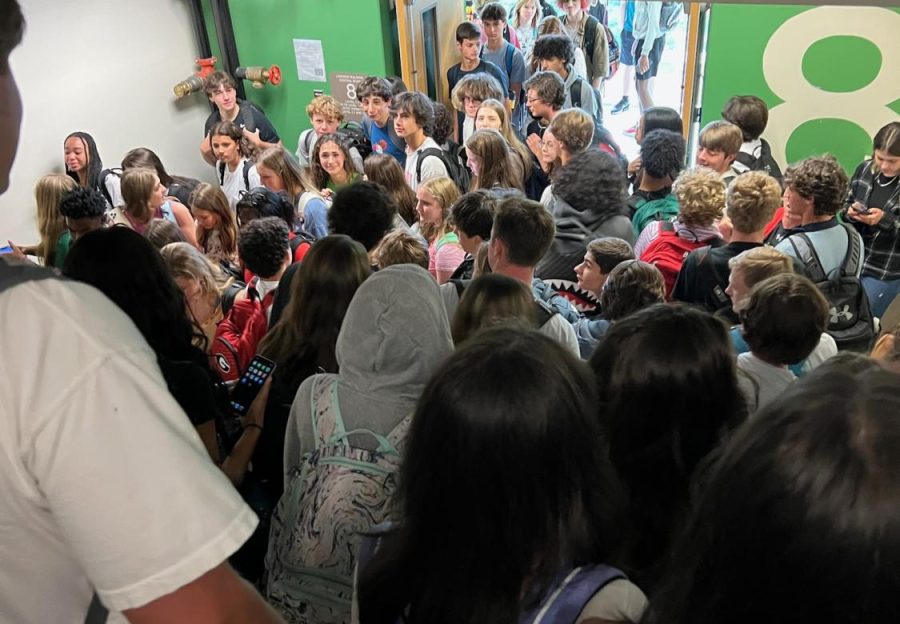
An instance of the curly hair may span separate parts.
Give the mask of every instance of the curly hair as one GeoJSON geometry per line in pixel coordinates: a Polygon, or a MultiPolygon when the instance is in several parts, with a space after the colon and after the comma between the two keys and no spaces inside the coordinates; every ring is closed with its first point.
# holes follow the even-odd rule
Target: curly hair
{"type": "Polygon", "coordinates": [[[653,265],[639,260],[627,260],[616,265],[609,273],[608,277],[601,290],[600,302],[604,317],[610,321],[616,321],[651,305],[665,302],[665,281],[659,269],[653,265]]]}
{"type": "Polygon", "coordinates": [[[541,60],[554,58],[560,59],[571,66],[574,62],[574,46],[571,38],[566,35],[560,34],[549,34],[538,37],[533,46],[532,55],[533,59],[541,60]]]}
{"type": "Polygon", "coordinates": [[[726,196],[726,213],[736,231],[743,233],[752,233],[763,229],[772,218],[781,201],[782,194],[780,186],[775,178],[761,171],[748,171],[735,178],[728,188],[726,196]]]}
{"type": "Polygon", "coordinates": [[[235,211],[237,215],[238,223],[243,226],[256,219],[268,217],[276,217],[282,220],[290,231],[294,229],[295,209],[287,196],[272,191],[264,187],[257,187],[252,190],[242,192],[241,196],[236,205],[235,211]]]}
{"type": "Polygon", "coordinates": [[[565,84],[561,77],[556,72],[546,71],[536,71],[532,76],[525,81],[524,86],[525,91],[533,90],[538,99],[539,99],[555,110],[561,109],[565,102],[565,84]]]}
{"type": "Polygon", "coordinates": [[[241,259],[248,270],[263,279],[268,279],[276,276],[283,266],[289,247],[289,229],[283,220],[277,217],[263,217],[252,221],[241,229],[238,241],[238,248],[241,259]]]}
{"type": "Polygon", "coordinates": [[[596,150],[588,150],[573,157],[556,175],[553,182],[553,193],[577,211],[582,212],[591,211],[601,214],[605,213],[611,215],[626,214],[626,179],[621,165],[617,159],[609,154],[596,150]]]}
{"type": "Polygon", "coordinates": [[[502,86],[498,80],[489,74],[485,73],[475,73],[463,76],[453,89],[451,97],[454,108],[459,111],[464,111],[464,99],[468,97],[481,102],[489,99],[500,100],[506,99],[504,93],[502,86]]]}
{"type": "Polygon", "coordinates": [[[82,187],[77,187],[63,195],[60,201],[59,208],[60,213],[65,217],[71,219],[94,218],[102,218],[106,211],[106,203],[104,198],[100,192],[92,188],[82,187]]]}
{"type": "Polygon", "coordinates": [[[332,97],[328,95],[320,95],[313,98],[306,108],[306,113],[311,120],[314,115],[319,115],[330,121],[342,121],[344,116],[341,105],[332,97]]]}
{"type": "Polygon", "coordinates": [[[841,208],[848,191],[849,180],[847,175],[834,156],[830,155],[805,159],[788,168],[785,174],[785,186],[792,189],[803,198],[814,202],[814,214],[820,216],[836,214],[841,208]]]}
{"type": "Polygon", "coordinates": [[[686,146],[685,140],[681,134],[667,130],[653,130],[644,137],[640,148],[641,164],[645,173],[651,177],[659,179],[667,177],[675,179],[683,167],[685,162],[686,146]]]}
{"type": "Polygon", "coordinates": [[[328,229],[331,234],[344,234],[363,244],[367,251],[371,251],[392,228],[396,208],[391,199],[381,186],[369,181],[360,181],[340,189],[335,195],[332,205],[328,212],[328,229]]]}
{"type": "Polygon", "coordinates": [[[444,145],[453,133],[453,115],[444,104],[439,102],[433,104],[434,116],[434,125],[432,137],[438,145],[444,145]]]}
{"type": "Polygon", "coordinates": [[[584,110],[577,108],[563,110],[557,114],[547,128],[553,135],[572,155],[585,150],[590,146],[594,132],[594,121],[584,110]]]}
{"type": "Polygon", "coordinates": [[[685,170],[674,182],[672,190],[679,202],[679,220],[685,225],[691,227],[701,227],[710,226],[718,219],[722,217],[725,204],[725,185],[720,175],[711,169],[702,167],[685,170]]]}

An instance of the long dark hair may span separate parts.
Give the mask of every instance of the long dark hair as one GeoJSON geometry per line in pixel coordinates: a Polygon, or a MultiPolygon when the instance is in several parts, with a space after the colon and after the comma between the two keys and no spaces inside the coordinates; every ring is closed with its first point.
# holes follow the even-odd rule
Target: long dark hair
{"type": "Polygon", "coordinates": [[[900,377],[878,369],[855,372],[826,364],[795,383],[740,428],[717,453],[717,458],[701,483],[699,499],[682,538],[675,548],[670,568],[651,607],[650,621],[668,624],[727,622],[732,624],[805,622],[886,624],[900,621],[900,453],[900,377]]]}
{"type": "Polygon", "coordinates": [[[318,366],[336,373],[335,345],[346,311],[357,289],[371,273],[366,250],[361,244],[344,235],[330,235],[316,242],[305,257],[291,283],[291,297],[280,319],[269,331],[259,346],[260,353],[278,363],[277,375],[283,377],[289,386],[298,383],[318,366]]]}
{"type": "Polygon", "coordinates": [[[720,320],[705,312],[683,305],[657,304],[638,311],[614,323],[590,359],[590,364],[595,373],[599,392],[599,418],[609,437],[611,459],[628,492],[630,536],[626,543],[628,570],[645,592],[650,590],[659,573],[658,567],[667,552],[671,537],[686,513],[689,499],[689,482],[696,468],[727,432],[743,419],[745,411],[743,396],[739,389],[733,351],[727,328],[720,320]]]}
{"type": "Polygon", "coordinates": [[[169,273],[158,250],[141,235],[127,227],[113,227],[93,231],[79,238],[66,257],[63,273],[70,278],[92,285],[102,292],[129,316],[157,355],[176,361],[206,362],[206,357],[202,350],[193,345],[192,341],[203,336],[194,326],[187,313],[183,294],[169,273]]]}
{"type": "Polygon", "coordinates": [[[155,171],[161,183],[168,189],[177,179],[168,173],[158,155],[148,148],[142,147],[131,149],[123,158],[121,164],[123,170],[138,168],[150,169],[155,171]]]}
{"type": "Polygon", "coordinates": [[[400,528],[387,535],[373,562],[360,573],[359,600],[361,622],[392,624],[408,605],[411,621],[435,624],[516,623],[520,612],[538,602],[561,571],[586,562],[611,561],[612,544],[618,543],[617,489],[594,410],[594,386],[587,367],[550,338],[534,330],[499,327],[479,333],[457,350],[434,376],[422,394],[412,421],[394,509],[400,528]]]}
{"type": "MultiPolygon", "coordinates": [[[[88,133],[77,131],[68,135],[64,141],[64,143],[70,138],[75,137],[80,139],[87,155],[87,165],[88,169],[87,178],[87,187],[100,191],[100,174],[103,168],[102,160],[99,154],[94,138],[88,133]]],[[[80,181],[77,172],[70,171],[64,163],[65,172],[71,177],[80,185],[80,181]]]]}

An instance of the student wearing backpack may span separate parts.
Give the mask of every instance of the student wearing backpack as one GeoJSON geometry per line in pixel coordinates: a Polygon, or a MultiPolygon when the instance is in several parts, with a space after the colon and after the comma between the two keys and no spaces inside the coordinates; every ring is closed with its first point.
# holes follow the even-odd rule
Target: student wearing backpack
{"type": "Polygon", "coordinates": [[[786,211],[800,218],[800,226],[778,244],[776,249],[798,259],[805,266],[807,274],[823,291],[830,304],[829,332],[835,339],[840,349],[868,351],[874,338],[874,323],[866,293],[859,279],[863,266],[863,238],[852,226],[839,222],[836,216],[848,194],[849,178],[833,155],[806,159],[788,168],[785,175],[786,211]]]}
{"type": "MultiPolygon", "coordinates": [[[[364,156],[369,154],[362,154],[355,146],[351,146],[348,134],[342,133],[344,114],[341,105],[332,97],[328,95],[317,95],[305,108],[312,127],[303,131],[298,137],[297,160],[302,167],[312,166],[314,162],[314,149],[319,138],[327,134],[336,134],[341,135],[341,142],[346,144],[351,157],[350,161],[355,171],[362,173],[364,156]]],[[[345,124],[348,128],[351,124],[345,124]]]]}
{"type": "Polygon", "coordinates": [[[291,154],[283,148],[270,148],[259,155],[256,165],[262,185],[272,191],[285,194],[295,206],[295,229],[312,240],[317,240],[327,235],[327,205],[325,199],[309,179],[309,175],[301,169],[291,154]]]}
{"type": "Polygon", "coordinates": [[[640,146],[640,179],[634,192],[628,200],[628,204],[635,236],[639,235],[650,222],[661,220],[669,220],[677,216],[679,209],[678,202],[672,191],[673,182],[679,175],[684,165],[686,146],[683,136],[679,133],[663,130],[653,130],[643,137],[640,146]]]}
{"type": "MultiPolygon", "coordinates": [[[[796,274],[796,260],[771,247],[758,246],[745,251],[729,260],[728,267],[730,272],[726,292],[732,302],[733,316],[739,324],[741,317],[741,313],[747,306],[755,286],[769,278],[785,274],[796,274]]],[[[838,354],[838,350],[835,340],[823,330],[817,345],[805,359],[788,363],[788,369],[795,377],[801,377],[830,358],[838,354]]],[[[750,348],[745,339],[740,325],[734,325],[730,334],[737,355],[749,352],[750,348]]]]}
{"type": "Polygon", "coordinates": [[[406,143],[406,153],[405,178],[408,185],[415,191],[422,181],[435,177],[448,177],[450,173],[447,162],[448,158],[431,136],[433,131],[434,115],[432,103],[424,94],[416,92],[404,92],[394,97],[395,128],[397,133],[406,143]]]}
{"type": "Polygon", "coordinates": [[[168,173],[158,155],[148,148],[141,147],[130,150],[123,158],[121,163],[122,171],[134,168],[147,168],[156,171],[161,183],[166,189],[165,193],[167,197],[173,197],[190,210],[190,195],[200,182],[195,179],[182,176],[175,176],[168,173]]]}
{"type": "Polygon", "coordinates": [[[589,242],[599,237],[610,236],[622,239],[630,243],[633,237],[624,197],[624,177],[618,162],[606,153],[590,150],[574,156],[556,175],[551,197],[546,207],[556,223],[555,235],[549,249],[537,264],[536,275],[543,280],[552,282],[557,290],[570,299],[577,308],[588,311],[594,308],[592,293],[577,288],[578,277],[574,269],[584,258],[589,242]]]}
{"type": "Polygon", "coordinates": [[[610,44],[607,38],[607,31],[597,19],[586,12],[589,7],[590,0],[557,0],[556,4],[563,11],[562,22],[572,42],[584,51],[587,71],[586,79],[592,88],[600,90],[603,79],[609,75],[610,69],[610,44]]]}
{"type": "Polygon", "coordinates": [[[892,122],[881,128],[874,137],[872,158],[860,164],[853,175],[843,213],[862,235],[866,246],[866,254],[862,277],[862,282],[871,303],[873,316],[881,317],[900,292],[900,122],[892,122]]]}
{"type": "Polygon", "coordinates": [[[204,128],[204,137],[200,145],[201,156],[211,165],[216,165],[217,157],[209,139],[213,128],[223,122],[232,122],[240,131],[240,135],[255,152],[268,148],[282,145],[281,140],[272,124],[258,106],[250,102],[236,98],[236,83],[230,75],[221,71],[216,71],[207,76],[204,82],[204,89],[208,98],[217,107],[206,120],[204,128]]]}
{"type": "MultiPolygon", "coordinates": [[[[460,80],[467,75],[482,73],[490,75],[502,86],[503,94],[499,99],[505,103],[507,99],[507,93],[509,89],[509,80],[506,74],[496,65],[480,56],[482,32],[475,22],[465,21],[456,28],[456,45],[460,55],[460,62],[450,67],[447,72],[448,93],[452,94],[460,80]]],[[[454,127],[453,136],[457,138],[457,143],[462,142],[459,138],[464,118],[462,112],[458,108],[454,119],[454,127]]]]}
{"type": "Polygon", "coordinates": [[[234,210],[243,190],[245,192],[261,185],[258,172],[252,159],[254,152],[238,127],[230,122],[222,122],[212,127],[210,132],[209,141],[213,153],[218,161],[216,166],[219,184],[226,196],[230,207],[234,210]]]}
{"type": "Polygon", "coordinates": [[[187,208],[179,202],[165,197],[165,188],[154,171],[150,169],[130,169],[122,175],[122,192],[124,205],[114,209],[114,223],[134,230],[144,236],[151,219],[165,219],[178,226],[184,239],[196,247],[195,228],[192,216],[187,208]]]}
{"type": "Polygon", "coordinates": [[[480,624],[488,622],[567,622],[584,621],[639,622],[647,599],[622,572],[600,562],[613,560],[622,528],[619,522],[621,491],[599,439],[603,437],[592,411],[596,400],[593,382],[581,362],[552,341],[534,330],[503,327],[490,329],[462,344],[426,387],[411,425],[406,456],[400,472],[395,524],[383,527],[377,540],[370,540],[357,577],[358,621],[394,623],[404,620],[437,624],[480,624]]]}
{"type": "Polygon", "coordinates": [[[727,102],[722,112],[722,118],[738,127],[742,133],[743,142],[733,164],[734,169],[740,174],[746,171],[763,171],[777,180],[779,184],[783,184],[783,177],[781,169],[772,155],[770,146],[761,136],[767,125],[769,112],[766,103],[759,97],[749,95],[747,96],[734,96],[727,102]]]}
{"type": "Polygon", "coordinates": [[[390,517],[390,500],[395,488],[394,474],[403,455],[407,427],[424,386],[453,348],[447,317],[435,281],[426,270],[414,265],[395,265],[379,271],[364,281],[351,300],[336,343],[335,354],[340,373],[315,375],[302,382],[293,403],[287,427],[284,451],[285,493],[276,510],[267,561],[266,595],[273,606],[293,622],[325,624],[347,622],[350,618],[353,574],[362,534],[390,517]]]}
{"type": "Polygon", "coordinates": [[[696,157],[696,166],[707,167],[714,170],[721,175],[726,187],[739,174],[738,170],[733,166],[743,141],[743,135],[740,128],[729,122],[720,120],[711,122],[702,129],[699,136],[699,146],[696,157]]]}
{"type": "Polygon", "coordinates": [[[393,95],[391,84],[383,77],[369,76],[357,85],[356,91],[358,100],[362,106],[365,116],[362,121],[362,128],[366,133],[371,144],[373,153],[380,154],[388,154],[397,160],[401,167],[405,164],[405,143],[395,132],[391,110],[393,95]]]}
{"type": "Polygon", "coordinates": [[[732,304],[727,293],[730,260],[745,251],[763,245],[765,226],[771,219],[781,199],[781,189],[776,179],[761,171],[749,171],[736,178],[727,191],[726,200],[726,216],[733,230],[727,244],[714,248],[700,248],[687,255],[678,274],[672,294],[672,299],[698,305],[712,313],[721,312],[727,316],[732,304]]]}
{"type": "Polygon", "coordinates": [[[522,110],[522,86],[527,76],[524,57],[521,51],[503,37],[504,28],[508,28],[506,22],[507,10],[500,2],[490,2],[483,7],[480,12],[480,17],[482,21],[482,28],[486,38],[480,52],[480,56],[499,67],[507,78],[508,92],[507,98],[511,109],[511,118],[515,127],[519,127],[522,110]]]}
{"type": "Polygon", "coordinates": [[[541,37],[536,41],[533,52],[534,58],[538,60],[542,71],[552,71],[560,75],[564,82],[565,99],[562,108],[570,108],[575,107],[584,110],[591,118],[599,121],[602,117],[602,109],[599,102],[599,97],[588,82],[576,75],[572,68],[574,47],[571,40],[566,35],[546,35],[541,37]]]}
{"type": "Polygon", "coordinates": [[[699,168],[682,172],[673,185],[673,192],[679,203],[679,214],[672,220],[651,221],[642,231],[635,245],[635,254],[642,260],[656,266],[665,277],[667,298],[671,297],[677,276],[688,253],[703,246],[718,247],[723,244],[716,223],[721,219],[725,205],[725,186],[718,174],[710,169],[699,168]]]}
{"type": "Polygon", "coordinates": [[[123,205],[120,186],[120,176],[115,174],[112,170],[104,169],[94,138],[90,134],[83,132],[74,132],[67,136],[64,142],[64,162],[66,174],[73,179],[83,188],[92,188],[100,192],[109,204],[109,210],[123,205]]]}

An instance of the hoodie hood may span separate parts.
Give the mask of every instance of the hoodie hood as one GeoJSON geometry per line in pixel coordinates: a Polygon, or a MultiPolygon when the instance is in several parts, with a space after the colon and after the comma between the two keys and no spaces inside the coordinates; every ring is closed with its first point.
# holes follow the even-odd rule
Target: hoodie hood
{"type": "Polygon", "coordinates": [[[336,343],[336,356],[340,369],[339,378],[341,389],[373,400],[400,403],[416,401],[433,373],[453,348],[448,320],[437,283],[426,270],[418,266],[407,264],[387,267],[368,278],[359,288],[350,304],[336,343]]]}
{"type": "Polygon", "coordinates": [[[553,216],[556,226],[556,232],[554,242],[554,247],[565,253],[578,249],[583,249],[589,241],[601,236],[615,236],[623,239],[631,243],[634,237],[630,225],[630,220],[615,210],[605,210],[601,207],[580,211],[573,207],[554,192],[548,208],[553,216]]]}

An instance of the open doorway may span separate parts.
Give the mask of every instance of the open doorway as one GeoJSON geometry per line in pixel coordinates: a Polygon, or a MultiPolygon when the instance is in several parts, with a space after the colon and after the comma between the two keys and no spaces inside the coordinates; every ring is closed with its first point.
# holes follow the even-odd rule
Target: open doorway
{"type": "MultiPolygon", "coordinates": [[[[691,72],[685,72],[686,67],[691,67],[691,60],[694,56],[689,46],[691,28],[695,27],[692,13],[685,12],[674,27],[666,34],[660,65],[653,87],[654,106],[666,106],[679,111],[683,118],[689,115],[689,110],[684,110],[684,103],[691,99],[685,97],[685,89],[692,90],[691,72]]],[[[640,118],[640,107],[634,83],[634,71],[620,64],[618,72],[605,86],[603,96],[604,124],[612,133],[629,160],[637,156],[639,149],[632,131],[640,118]],[[614,108],[625,93],[629,96],[630,106],[623,112],[612,114],[614,108]]],[[[628,4],[635,4],[634,0],[607,0],[608,25],[621,49],[622,26],[628,4]]]]}

